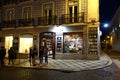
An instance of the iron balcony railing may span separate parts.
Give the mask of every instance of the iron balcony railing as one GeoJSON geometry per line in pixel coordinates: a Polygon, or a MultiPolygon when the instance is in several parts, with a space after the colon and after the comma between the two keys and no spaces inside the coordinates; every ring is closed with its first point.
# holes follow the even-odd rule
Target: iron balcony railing
{"type": "Polygon", "coordinates": [[[85,18],[84,17],[84,13],[82,11],[81,13],[75,14],[63,14],[62,16],[62,20],[61,18],[62,22],[61,20],[62,24],[64,24],[77,23],[83,23],[85,18]]]}
{"type": "Polygon", "coordinates": [[[21,26],[23,27],[24,26],[33,26],[34,24],[34,19],[33,18],[30,18],[26,19],[18,19],[18,26],[22,27],[21,26]]]}
{"type": "Polygon", "coordinates": [[[1,25],[3,28],[16,27],[16,20],[6,20],[8,21],[3,21],[2,20],[1,25]]]}
{"type": "Polygon", "coordinates": [[[15,27],[20,27],[33,26],[38,25],[36,26],[49,25],[64,24],[69,24],[80,23],[84,23],[85,22],[84,13],[80,13],[78,14],[74,15],[76,14],[63,14],[62,17],[58,18],[56,15],[44,17],[39,17],[35,19],[34,18],[22,19],[11,20],[5,21],[1,21],[0,25],[1,25],[2,28],[15,27]]]}
{"type": "Polygon", "coordinates": [[[38,17],[38,25],[52,25],[56,24],[57,17],[55,15],[53,16],[48,16],[42,17],[38,17]]]}

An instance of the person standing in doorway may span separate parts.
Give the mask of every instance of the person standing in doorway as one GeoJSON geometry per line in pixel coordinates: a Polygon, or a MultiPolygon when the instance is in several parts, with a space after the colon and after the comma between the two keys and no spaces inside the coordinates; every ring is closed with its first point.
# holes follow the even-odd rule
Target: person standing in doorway
{"type": "Polygon", "coordinates": [[[30,47],[29,52],[29,58],[30,66],[31,66],[33,58],[33,49],[34,48],[30,47]]]}
{"type": "Polygon", "coordinates": [[[43,62],[43,58],[44,50],[44,46],[41,46],[40,48],[39,55],[39,59],[41,65],[43,62]]]}
{"type": "Polygon", "coordinates": [[[48,48],[45,48],[44,51],[45,59],[45,63],[48,63],[48,48]]]}
{"type": "Polygon", "coordinates": [[[34,45],[33,50],[33,59],[32,63],[33,61],[33,66],[35,66],[36,65],[35,60],[37,58],[38,52],[36,45],[34,45]]]}

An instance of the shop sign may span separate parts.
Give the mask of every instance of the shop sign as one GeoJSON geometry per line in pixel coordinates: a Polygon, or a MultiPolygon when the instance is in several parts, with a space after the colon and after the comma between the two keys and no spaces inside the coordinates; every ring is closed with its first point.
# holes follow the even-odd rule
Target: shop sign
{"type": "Polygon", "coordinates": [[[51,32],[45,32],[44,31],[43,36],[55,36],[55,33],[51,32]]]}
{"type": "Polygon", "coordinates": [[[44,33],[44,35],[51,36],[52,36],[52,33],[44,33]]]}

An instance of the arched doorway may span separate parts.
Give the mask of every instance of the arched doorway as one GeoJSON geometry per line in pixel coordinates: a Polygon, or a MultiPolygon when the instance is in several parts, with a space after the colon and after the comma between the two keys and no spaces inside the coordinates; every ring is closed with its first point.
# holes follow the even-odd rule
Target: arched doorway
{"type": "Polygon", "coordinates": [[[53,32],[44,32],[40,33],[40,39],[39,37],[40,41],[39,45],[40,47],[43,46],[46,48],[48,48],[49,52],[49,56],[52,55],[52,58],[55,59],[55,33],[53,32]]]}

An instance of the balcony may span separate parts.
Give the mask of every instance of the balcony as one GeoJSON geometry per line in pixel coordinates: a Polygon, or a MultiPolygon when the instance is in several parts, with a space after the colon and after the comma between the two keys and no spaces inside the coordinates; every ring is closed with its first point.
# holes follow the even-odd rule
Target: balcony
{"type": "Polygon", "coordinates": [[[1,23],[1,25],[3,28],[16,27],[16,20],[10,20],[6,21],[2,21],[1,23]]]}
{"type": "Polygon", "coordinates": [[[57,18],[54,14],[54,16],[41,17],[38,17],[38,25],[55,25],[56,23],[57,18]]]}
{"type": "Polygon", "coordinates": [[[29,18],[27,19],[18,19],[18,25],[19,27],[28,26],[33,26],[34,24],[34,19],[33,18],[29,18]]]}
{"type": "Polygon", "coordinates": [[[75,14],[63,14],[62,16],[62,20],[61,18],[62,22],[61,20],[62,24],[64,24],[77,23],[83,23],[84,21],[84,13],[82,11],[81,13],[75,14]]]}
{"type": "Polygon", "coordinates": [[[59,18],[56,16],[55,15],[51,16],[43,17],[39,17],[36,19],[32,18],[24,19],[20,19],[5,21],[1,21],[0,26],[1,24],[2,28],[9,28],[20,27],[24,27],[28,26],[26,27],[30,26],[39,25],[37,26],[51,25],[56,25],[57,23],[64,24],[69,24],[80,23],[84,23],[85,19],[84,21],[84,13],[80,13],[76,15],[75,14],[69,15],[71,14],[63,14],[61,18],[59,18]]]}

